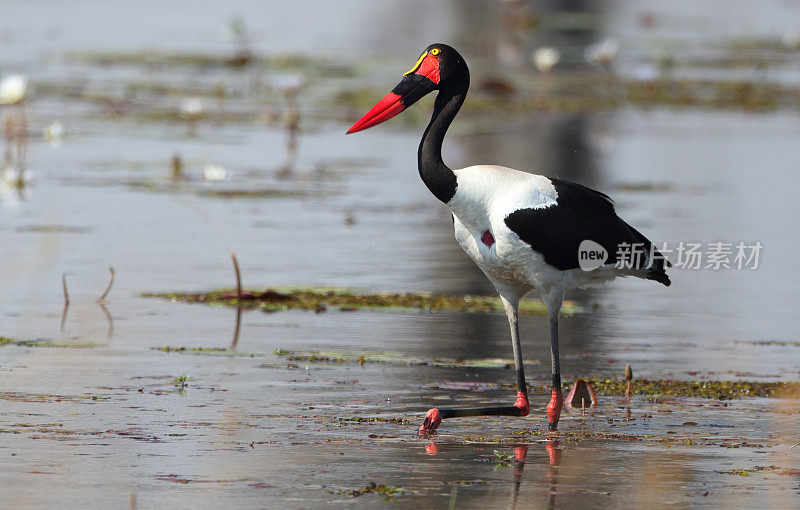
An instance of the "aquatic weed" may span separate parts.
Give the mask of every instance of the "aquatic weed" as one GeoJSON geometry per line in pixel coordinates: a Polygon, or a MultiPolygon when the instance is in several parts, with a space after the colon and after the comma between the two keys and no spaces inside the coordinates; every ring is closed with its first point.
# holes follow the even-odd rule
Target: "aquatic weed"
{"type": "Polygon", "coordinates": [[[330,490],[331,493],[348,495],[354,498],[369,494],[375,494],[383,496],[385,500],[389,501],[400,495],[407,494],[411,492],[401,487],[394,487],[382,484],[377,484],[374,482],[370,482],[367,486],[357,489],[330,490]]]}
{"type": "MultiPolygon", "coordinates": [[[[473,313],[500,313],[505,310],[499,298],[492,296],[458,295],[432,295],[420,293],[363,293],[358,291],[327,288],[304,288],[271,288],[260,290],[242,290],[242,299],[237,299],[238,295],[235,289],[222,289],[191,293],[176,292],[158,293],[144,293],[141,297],[152,297],[192,303],[228,306],[241,306],[247,308],[258,308],[266,312],[293,310],[304,310],[320,312],[333,308],[343,311],[360,310],[375,310],[398,311],[419,310],[427,312],[450,311],[473,313]]],[[[546,315],[545,305],[538,300],[527,299],[520,302],[520,315],[546,315]]],[[[567,301],[562,308],[562,315],[571,316],[581,312],[580,307],[573,302],[567,301]]]]}
{"type": "Polygon", "coordinates": [[[182,374],[174,379],[171,383],[177,388],[179,392],[184,391],[185,387],[188,386],[188,382],[187,382],[190,377],[188,374],[182,374]]]}

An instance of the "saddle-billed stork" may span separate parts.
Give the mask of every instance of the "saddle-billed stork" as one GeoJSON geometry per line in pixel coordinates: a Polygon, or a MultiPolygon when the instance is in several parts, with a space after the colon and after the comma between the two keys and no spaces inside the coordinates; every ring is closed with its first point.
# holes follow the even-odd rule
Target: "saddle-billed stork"
{"type": "Polygon", "coordinates": [[[452,170],[443,162],[441,150],[445,133],[464,102],[470,83],[469,70],[463,57],[449,45],[437,43],[428,47],[398,85],[348,130],[348,134],[367,129],[395,116],[432,91],[438,90],[432,117],[423,135],[418,152],[418,170],[423,182],[435,197],[447,205],[452,213],[456,241],[494,285],[504,305],[510,326],[518,389],[516,402],[512,405],[471,409],[429,409],[420,430],[421,434],[434,431],[445,418],[491,415],[526,416],[530,411],[518,330],[518,307],[520,299],[535,290],[544,301],[549,318],[552,371],[552,396],[547,408],[549,430],[556,430],[563,403],[559,361],[558,318],[566,290],[608,282],[618,276],[633,276],[656,281],[668,286],[671,282],[665,271],[669,264],[648,239],[616,215],[613,202],[607,195],[575,183],[493,165],[481,165],[452,170]],[[606,251],[606,261],[589,270],[579,264],[579,246],[588,239],[606,251]],[[617,259],[633,247],[638,247],[641,255],[619,264],[617,259]]]}

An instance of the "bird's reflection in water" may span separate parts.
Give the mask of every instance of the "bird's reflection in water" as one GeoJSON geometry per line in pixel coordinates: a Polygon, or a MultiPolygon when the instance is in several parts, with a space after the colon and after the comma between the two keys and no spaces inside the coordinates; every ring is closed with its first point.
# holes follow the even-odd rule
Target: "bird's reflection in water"
{"type": "MultiPolygon", "coordinates": [[[[562,451],[559,445],[559,441],[555,438],[547,441],[545,448],[549,458],[549,488],[547,502],[547,509],[555,508],[555,498],[557,493],[558,479],[558,468],[561,462],[562,451]]],[[[515,448],[515,470],[511,509],[516,507],[522,480],[522,476],[528,453],[529,445],[520,445],[515,448]]]]}
{"type": "Polygon", "coordinates": [[[555,501],[557,493],[558,483],[558,468],[561,463],[561,459],[562,451],[559,447],[559,443],[557,439],[553,439],[547,443],[545,447],[549,455],[549,463],[550,467],[549,474],[549,489],[547,503],[547,508],[551,509],[555,508],[555,501]]]}
{"type": "MultiPolygon", "coordinates": [[[[547,508],[551,509],[555,508],[555,503],[558,487],[558,469],[562,460],[562,449],[560,448],[558,438],[554,438],[548,439],[545,445],[545,450],[548,455],[549,467],[549,488],[547,502],[547,508]]],[[[514,448],[514,474],[512,488],[512,498],[510,507],[516,509],[523,478],[524,467],[528,458],[528,452],[531,445],[519,445],[514,448]]],[[[431,442],[424,447],[427,455],[435,456],[439,454],[441,448],[435,443],[431,442]]]]}
{"type": "Polygon", "coordinates": [[[529,446],[527,445],[522,445],[514,448],[515,460],[515,469],[513,490],[512,503],[512,508],[516,506],[517,501],[522,480],[522,476],[526,460],[529,446]]]}

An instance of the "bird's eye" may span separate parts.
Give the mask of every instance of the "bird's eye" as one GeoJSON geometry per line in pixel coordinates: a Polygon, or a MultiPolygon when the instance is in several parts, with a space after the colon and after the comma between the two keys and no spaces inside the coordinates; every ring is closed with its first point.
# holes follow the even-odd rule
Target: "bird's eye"
{"type": "Polygon", "coordinates": [[[434,48],[430,50],[430,54],[434,56],[438,55],[440,53],[440,49],[438,48],[434,48]]]}

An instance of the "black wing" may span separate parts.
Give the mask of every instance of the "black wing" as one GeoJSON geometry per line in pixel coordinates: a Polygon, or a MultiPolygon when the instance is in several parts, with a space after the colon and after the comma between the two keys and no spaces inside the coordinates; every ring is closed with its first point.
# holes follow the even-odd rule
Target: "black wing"
{"type": "MultiPolygon", "coordinates": [[[[558,193],[557,205],[540,209],[520,209],[507,216],[505,220],[506,225],[534,250],[542,254],[547,263],[561,270],[579,269],[578,254],[580,242],[588,239],[600,244],[608,253],[607,263],[616,264],[620,245],[634,246],[649,254],[653,244],[639,232],[616,215],[613,202],[607,195],[579,184],[554,178],[549,178],[558,193]]],[[[646,277],[668,286],[671,282],[664,269],[671,265],[656,249],[649,270],[647,257],[639,257],[639,269],[647,269],[646,277]]]]}

